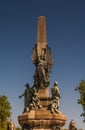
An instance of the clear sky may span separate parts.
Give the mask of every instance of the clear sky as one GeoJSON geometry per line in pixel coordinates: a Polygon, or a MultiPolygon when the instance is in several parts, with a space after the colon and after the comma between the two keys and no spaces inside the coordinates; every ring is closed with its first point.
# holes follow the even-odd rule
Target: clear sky
{"type": "Polygon", "coordinates": [[[50,79],[51,81],[50,86],[51,88],[55,80],[59,81],[59,86],[61,94],[60,105],[60,111],[67,116],[67,122],[65,126],[67,128],[69,123],[72,118],[76,121],[77,127],[85,129],[85,123],[83,123],[83,118],[79,116],[82,112],[82,107],[76,103],[79,97],[79,93],[74,90],[79,83],[81,79],[85,79],[85,0],[51,0],[4,0],[0,2],[0,95],[6,95],[12,107],[12,118],[14,121],[16,126],[18,126],[17,118],[23,111],[24,103],[24,99],[19,99],[18,96],[22,94],[25,88],[24,86],[28,81],[31,87],[33,84],[33,77],[35,68],[31,60],[31,55],[32,49],[36,42],[37,24],[37,20],[38,16],[46,16],[47,26],[47,39],[49,47],[51,47],[53,56],[54,62],[50,79]]]}

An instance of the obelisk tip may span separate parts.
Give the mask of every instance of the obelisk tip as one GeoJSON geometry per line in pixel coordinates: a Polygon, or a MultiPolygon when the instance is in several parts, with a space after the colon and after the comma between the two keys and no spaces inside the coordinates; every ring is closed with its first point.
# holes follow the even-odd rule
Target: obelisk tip
{"type": "Polygon", "coordinates": [[[37,44],[41,43],[45,43],[46,45],[47,41],[46,28],[46,17],[44,16],[39,16],[38,18],[38,22],[37,35],[37,44]]]}

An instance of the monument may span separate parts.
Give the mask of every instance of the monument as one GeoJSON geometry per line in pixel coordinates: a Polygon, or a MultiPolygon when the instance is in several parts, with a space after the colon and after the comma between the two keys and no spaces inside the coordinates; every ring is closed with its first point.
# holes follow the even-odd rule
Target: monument
{"type": "Polygon", "coordinates": [[[37,37],[37,41],[34,48],[33,49],[31,59],[32,57],[32,61],[35,66],[34,80],[32,88],[27,82],[25,85],[26,88],[24,93],[20,96],[19,97],[20,99],[23,95],[24,97],[24,109],[23,113],[19,116],[18,117],[18,121],[22,128],[22,130],[59,130],[65,125],[66,121],[66,116],[59,111],[59,107],[60,93],[57,80],[54,83],[52,88],[51,86],[51,89],[52,97],[49,92],[50,90],[49,84],[50,86],[50,74],[53,63],[53,60],[51,50],[48,46],[47,42],[46,27],[46,20],[45,16],[39,16],[38,19],[37,37]]]}

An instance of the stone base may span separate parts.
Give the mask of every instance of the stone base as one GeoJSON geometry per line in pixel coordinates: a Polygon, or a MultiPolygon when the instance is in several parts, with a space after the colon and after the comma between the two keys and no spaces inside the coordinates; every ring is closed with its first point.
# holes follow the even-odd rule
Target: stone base
{"type": "Polygon", "coordinates": [[[19,124],[20,124],[22,128],[26,126],[28,129],[28,127],[34,129],[32,130],[36,129],[34,130],[38,129],[42,130],[40,129],[45,129],[46,130],[47,129],[48,130],[52,128],[54,126],[59,127],[60,128],[64,126],[66,121],[66,116],[61,113],[61,112],[57,114],[57,113],[52,114],[50,111],[50,110],[43,109],[41,110],[31,110],[30,112],[26,112],[19,116],[18,118],[19,124]]]}
{"type": "Polygon", "coordinates": [[[56,113],[51,113],[51,109],[50,111],[48,108],[52,99],[53,98],[49,96],[49,88],[47,87],[48,88],[40,89],[39,88],[38,95],[39,100],[40,98],[39,105],[43,106],[42,107],[42,109],[37,109],[31,110],[28,112],[24,112],[22,115],[18,116],[18,121],[22,128],[22,130],[60,130],[60,128],[64,126],[66,122],[66,116],[61,113],[62,112],[56,113]]]}

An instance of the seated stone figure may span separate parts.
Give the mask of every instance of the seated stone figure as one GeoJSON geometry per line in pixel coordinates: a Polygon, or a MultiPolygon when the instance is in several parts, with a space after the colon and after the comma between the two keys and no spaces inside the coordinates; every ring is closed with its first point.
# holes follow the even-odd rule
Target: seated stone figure
{"type": "Polygon", "coordinates": [[[41,109],[42,107],[43,106],[39,105],[39,98],[37,97],[37,93],[35,92],[31,99],[31,101],[29,105],[29,107],[31,110],[34,109],[39,109],[37,108],[41,109]]]}
{"type": "Polygon", "coordinates": [[[59,97],[53,97],[55,98],[51,101],[50,105],[51,113],[57,112],[55,113],[60,113],[58,110],[59,105],[58,101],[59,103],[58,98],[59,97]]]}

